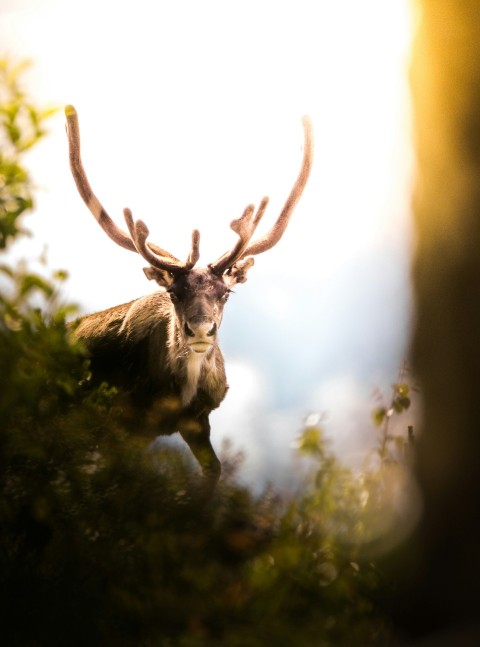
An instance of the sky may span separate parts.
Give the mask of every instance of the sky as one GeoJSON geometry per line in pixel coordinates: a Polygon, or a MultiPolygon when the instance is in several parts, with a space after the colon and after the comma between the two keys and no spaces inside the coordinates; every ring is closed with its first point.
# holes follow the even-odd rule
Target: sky
{"type": "MultiPolygon", "coordinates": [[[[151,240],[183,259],[188,250],[192,228],[201,230],[200,265],[210,263],[233,245],[235,237],[228,223],[267,194],[271,200],[262,224],[267,228],[279,212],[300,168],[303,139],[301,117],[308,113],[315,128],[315,153],[311,177],[286,233],[276,248],[258,257],[245,285],[239,286],[227,307],[220,337],[231,387],[227,400],[212,417],[212,441],[217,448],[227,436],[235,447],[247,449],[246,476],[279,477],[290,469],[291,444],[306,415],[319,411],[336,450],[353,455],[376,441],[369,419],[374,388],[388,390],[406,353],[411,316],[409,258],[411,251],[410,198],[413,172],[408,85],[408,51],[411,34],[410,3],[406,0],[241,0],[169,0],[128,2],[121,0],[0,0],[0,55],[34,62],[24,82],[37,104],[62,107],[73,103],[79,114],[84,166],[95,192],[112,217],[122,226],[122,209],[127,206],[150,226],[151,240]]],[[[128,301],[154,289],[142,275],[143,259],[112,244],[96,223],[77,194],[69,169],[63,109],[49,121],[49,135],[26,160],[38,187],[36,212],[26,223],[35,236],[17,246],[14,255],[37,258],[46,246],[50,266],[69,270],[65,296],[86,313],[128,301]]]]}

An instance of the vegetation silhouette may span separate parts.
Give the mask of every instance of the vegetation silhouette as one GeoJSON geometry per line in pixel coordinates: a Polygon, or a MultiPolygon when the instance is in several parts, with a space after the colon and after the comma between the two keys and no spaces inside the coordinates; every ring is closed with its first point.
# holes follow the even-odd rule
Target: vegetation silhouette
{"type": "MultiPolygon", "coordinates": [[[[348,470],[335,458],[324,439],[318,417],[309,417],[298,439],[297,451],[304,475],[297,492],[278,492],[268,486],[261,494],[239,483],[236,476],[241,458],[223,447],[223,476],[215,495],[206,502],[199,484],[202,479],[187,453],[158,443],[147,449],[116,397],[116,390],[107,384],[91,387],[88,359],[82,344],[74,339],[66,322],[76,309],[61,297],[65,271],[34,273],[26,261],[15,266],[4,261],[0,268],[0,603],[3,613],[1,645],[113,645],[201,647],[229,646],[386,645],[392,634],[389,619],[376,602],[393,583],[384,579],[375,561],[403,521],[404,511],[385,525],[386,511],[390,509],[391,479],[384,456],[359,474],[348,470]]],[[[22,155],[44,135],[45,122],[52,111],[37,109],[21,88],[22,67],[3,60],[0,66],[0,231],[2,248],[6,251],[23,231],[23,218],[34,204],[32,185],[22,155]]],[[[405,384],[393,391],[400,413],[408,404],[405,384]]],[[[385,421],[386,411],[376,414],[378,423],[385,421]]]]}

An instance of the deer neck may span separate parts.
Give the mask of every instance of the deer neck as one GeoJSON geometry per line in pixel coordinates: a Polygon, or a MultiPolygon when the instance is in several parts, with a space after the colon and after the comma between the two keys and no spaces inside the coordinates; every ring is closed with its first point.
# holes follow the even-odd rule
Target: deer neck
{"type": "Polygon", "coordinates": [[[215,368],[215,345],[208,351],[204,353],[196,353],[184,343],[182,335],[177,325],[176,320],[172,317],[169,322],[168,339],[168,363],[177,383],[180,386],[182,405],[187,407],[195,397],[201,384],[203,383],[205,374],[205,369],[210,370],[215,368]]]}

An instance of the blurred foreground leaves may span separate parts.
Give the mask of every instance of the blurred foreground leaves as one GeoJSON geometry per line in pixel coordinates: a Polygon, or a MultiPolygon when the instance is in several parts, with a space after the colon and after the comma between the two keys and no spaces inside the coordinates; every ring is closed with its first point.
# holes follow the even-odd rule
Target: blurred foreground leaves
{"type": "Polygon", "coordinates": [[[33,189],[30,177],[22,162],[23,155],[37,143],[45,134],[44,122],[54,113],[54,109],[39,109],[30,101],[22,88],[20,79],[28,64],[24,62],[14,65],[9,59],[0,59],[0,250],[5,249],[18,233],[27,233],[20,227],[20,218],[24,212],[33,207],[33,189]]]}
{"type": "MultiPolygon", "coordinates": [[[[385,538],[403,522],[404,507],[399,506],[397,518],[384,514],[391,508],[391,480],[385,466],[354,474],[341,465],[327,448],[318,424],[307,424],[298,441],[299,461],[310,466],[297,493],[278,493],[269,488],[259,494],[237,483],[235,475],[239,460],[226,449],[222,458],[224,477],[214,497],[204,500],[200,477],[185,453],[167,446],[150,447],[125,423],[113,389],[104,384],[96,389],[88,388],[89,368],[81,345],[73,341],[65,320],[73,308],[61,300],[62,271],[44,279],[29,270],[27,263],[14,268],[3,262],[0,272],[0,605],[2,609],[1,645],[83,645],[213,647],[385,645],[389,635],[388,622],[376,603],[386,585],[373,560],[385,538]]],[[[21,168],[16,174],[2,176],[1,247],[19,233],[16,217],[31,206],[29,175],[21,168]]],[[[17,108],[2,97],[0,138],[8,140],[14,162],[30,144],[15,128],[15,114],[27,114],[37,124],[40,114],[16,91],[16,78],[3,69],[1,82],[14,92],[17,108]]]]}
{"type": "Polygon", "coordinates": [[[149,448],[123,425],[109,387],[85,391],[82,383],[88,379],[88,365],[57,314],[55,301],[45,303],[51,310],[27,310],[24,295],[2,307],[1,342],[0,531],[0,601],[3,613],[2,645],[259,645],[380,645],[387,629],[371,598],[381,580],[373,564],[361,558],[361,546],[351,542],[353,533],[362,533],[358,525],[362,510],[353,478],[324,448],[320,431],[307,430],[309,455],[315,466],[301,494],[280,495],[268,489],[258,496],[235,482],[236,459],[223,452],[224,478],[214,498],[204,501],[198,473],[184,452],[164,447],[149,448]],[[13,326],[4,316],[16,309],[13,326]]]}

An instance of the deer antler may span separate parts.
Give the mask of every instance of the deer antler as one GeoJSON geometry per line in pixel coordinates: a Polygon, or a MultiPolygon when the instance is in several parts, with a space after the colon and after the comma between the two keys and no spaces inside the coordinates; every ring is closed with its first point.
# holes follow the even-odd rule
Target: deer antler
{"type": "Polygon", "coordinates": [[[216,261],[209,266],[216,275],[221,275],[237,261],[242,257],[254,232],[264,213],[268,203],[268,198],[264,197],[256,213],[254,205],[247,206],[242,216],[238,219],[232,221],[230,225],[231,229],[237,233],[239,238],[236,244],[232,250],[226,253],[216,261]]]}
{"type": "Polygon", "coordinates": [[[253,256],[268,250],[278,243],[286,229],[294,209],[302,194],[310,174],[313,156],[313,128],[309,118],[305,115],[302,120],[304,131],[304,150],[302,164],[299,174],[280,214],[273,226],[264,236],[251,243],[250,240],[268,204],[268,198],[263,198],[256,215],[252,218],[254,207],[249,205],[240,219],[232,222],[231,227],[239,236],[239,240],[232,250],[210,265],[211,269],[218,274],[222,274],[237,262],[249,256],[253,256]]]}
{"type": "Polygon", "coordinates": [[[182,262],[170,253],[154,244],[146,241],[148,230],[142,221],[138,221],[139,229],[147,232],[142,244],[142,236],[139,237],[140,248],[137,247],[137,242],[130,229],[130,236],[114,223],[94,193],[87,178],[81,159],[80,146],[80,136],[77,112],[71,104],[65,107],[65,113],[67,120],[67,133],[69,145],[69,157],[71,171],[80,195],[100,226],[113,241],[125,249],[139,253],[154,266],[163,269],[167,269],[172,273],[185,271],[192,268],[198,260],[199,233],[196,229],[192,234],[192,247],[186,262],[182,262]],[[144,249],[144,253],[139,249],[144,249]]]}
{"type": "Polygon", "coordinates": [[[147,242],[149,231],[147,226],[142,220],[134,221],[131,210],[125,207],[124,212],[124,217],[132,240],[136,250],[151,266],[176,274],[191,270],[199,258],[199,246],[200,234],[198,230],[192,231],[192,244],[191,251],[187,260],[185,263],[178,262],[172,262],[154,252],[147,242]]]}

